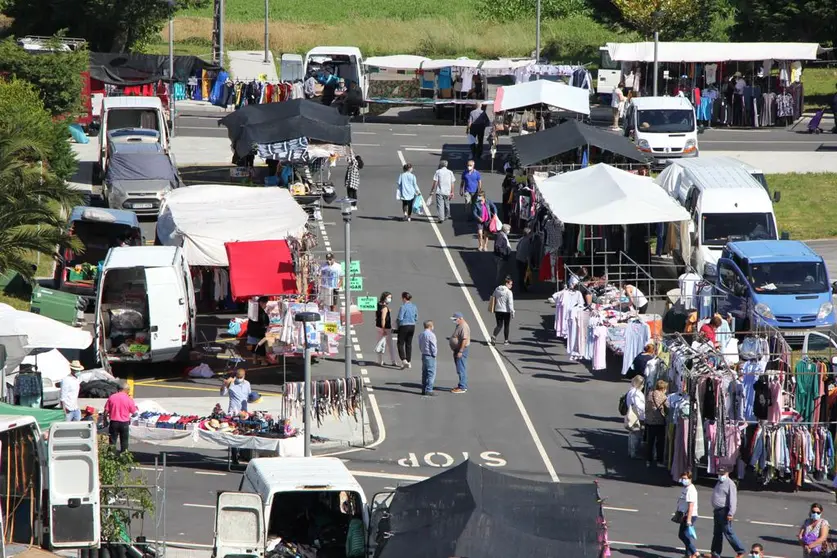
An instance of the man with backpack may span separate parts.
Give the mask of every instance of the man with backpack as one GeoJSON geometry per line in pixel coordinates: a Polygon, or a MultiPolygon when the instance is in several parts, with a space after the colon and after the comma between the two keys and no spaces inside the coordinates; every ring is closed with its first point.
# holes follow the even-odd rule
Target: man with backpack
{"type": "Polygon", "coordinates": [[[487,114],[487,104],[483,104],[480,108],[478,104],[470,114],[466,131],[471,149],[472,158],[476,161],[481,158],[483,151],[483,146],[486,129],[490,127],[491,122],[487,114]]]}

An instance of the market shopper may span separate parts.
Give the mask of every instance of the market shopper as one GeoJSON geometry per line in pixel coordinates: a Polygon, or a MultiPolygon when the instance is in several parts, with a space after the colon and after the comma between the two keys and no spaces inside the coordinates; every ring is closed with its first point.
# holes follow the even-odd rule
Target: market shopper
{"type": "Polygon", "coordinates": [[[614,87],[611,99],[611,106],[613,115],[612,130],[619,130],[619,120],[621,115],[624,110],[625,102],[625,97],[623,91],[624,83],[620,83],[617,87],[614,87]]]}
{"type": "Polygon", "coordinates": [[[713,535],[711,545],[711,558],[720,558],[723,547],[723,538],[725,538],[736,553],[736,558],[743,558],[745,550],[735,533],[733,529],[732,523],[737,511],[737,487],[730,479],[726,468],[720,467],[718,471],[718,479],[712,493],[711,501],[713,509],[713,535]]]}
{"type": "MultiPolygon", "coordinates": [[[[228,396],[229,398],[227,414],[231,415],[235,415],[248,410],[248,402],[252,391],[250,383],[245,379],[246,375],[246,370],[242,368],[238,368],[234,374],[230,374],[224,381],[220,391],[222,396],[228,396]]],[[[239,449],[231,446],[231,458],[234,465],[239,463],[239,449]]]]}
{"type": "Polygon", "coordinates": [[[411,163],[404,163],[403,170],[397,181],[396,198],[402,202],[403,219],[410,222],[413,211],[413,206],[415,199],[419,194],[419,190],[416,178],[412,171],[413,167],[411,163]]]}
{"type": "Polygon", "coordinates": [[[478,242],[478,251],[487,251],[488,239],[490,232],[490,223],[497,213],[496,207],[494,203],[486,198],[484,190],[478,190],[475,202],[473,205],[473,218],[477,223],[476,227],[478,242]]]}
{"type": "Polygon", "coordinates": [[[449,169],[447,160],[441,160],[438,168],[434,175],[428,201],[435,201],[437,216],[437,220],[440,224],[447,218],[451,218],[450,207],[450,202],[453,197],[453,189],[456,178],[453,172],[449,169]]]}
{"type": "Polygon", "coordinates": [[[494,254],[496,267],[495,282],[499,282],[506,274],[506,267],[511,254],[511,249],[508,234],[510,231],[510,225],[504,224],[499,232],[497,232],[494,239],[494,246],[493,250],[494,254]]]}
{"type": "Polygon", "coordinates": [[[454,394],[463,394],[468,391],[467,370],[467,362],[469,351],[469,347],[471,340],[469,324],[466,322],[462,313],[456,311],[451,318],[455,323],[455,329],[449,340],[449,345],[453,353],[454,362],[458,378],[458,383],[457,387],[450,391],[454,394]]]}
{"type": "Polygon", "coordinates": [[[473,159],[467,162],[466,170],[462,174],[460,186],[460,195],[465,199],[465,212],[467,217],[470,217],[473,198],[478,191],[482,190],[481,174],[475,168],[475,163],[473,159]]]}
{"type": "Polygon", "coordinates": [[[504,336],[504,345],[509,345],[509,337],[510,323],[515,313],[513,292],[512,291],[513,281],[511,277],[507,276],[502,284],[495,289],[492,295],[496,325],[490,340],[490,344],[495,344],[498,335],[502,329],[504,336]]]}
{"type": "Polygon", "coordinates": [[[628,451],[630,459],[636,459],[640,457],[639,452],[642,440],[642,427],[645,420],[645,398],[642,391],[645,381],[644,377],[636,376],[631,380],[631,386],[626,394],[627,412],[624,418],[624,425],[629,434],[628,439],[628,451]]]}
{"type": "Polygon", "coordinates": [[[402,369],[407,368],[411,368],[412,344],[418,316],[416,307],[412,300],[412,295],[406,291],[402,293],[402,302],[397,319],[397,347],[402,369]]]}
{"type": "Polygon", "coordinates": [[[107,400],[104,408],[104,412],[106,420],[109,424],[109,444],[116,447],[118,439],[119,445],[118,454],[129,450],[129,431],[131,416],[137,411],[137,407],[133,399],[129,394],[129,385],[126,380],[120,379],[118,384],[119,388],[117,392],[110,396],[107,400]]]}
{"type": "Polygon", "coordinates": [[[694,528],[698,515],[698,498],[697,491],[692,482],[692,475],[691,471],[685,471],[680,478],[680,484],[684,486],[678,499],[674,518],[679,525],[678,536],[683,543],[686,549],[686,556],[689,558],[699,558],[700,556],[695,546],[696,534],[694,528]]]}
{"type": "Polygon", "coordinates": [[[759,543],[755,543],[751,545],[750,558],[764,558],[764,546],[759,543]]]}
{"type": "Polygon", "coordinates": [[[345,185],[347,193],[347,197],[353,201],[352,206],[353,211],[357,210],[358,191],[360,178],[359,171],[364,168],[364,163],[361,157],[359,155],[352,157],[350,156],[347,161],[347,168],[345,178],[345,185]]]}
{"type": "Polygon", "coordinates": [[[631,379],[637,376],[644,376],[647,364],[656,357],[656,347],[654,342],[650,342],[645,345],[642,353],[641,353],[635,357],[626,375],[626,379],[631,379]]]}
{"type": "MultiPolygon", "coordinates": [[[[335,260],[334,254],[329,252],[326,256],[326,262],[320,269],[320,296],[323,304],[332,311],[335,311],[338,303],[340,290],[343,286],[344,272],[341,266],[335,260]]],[[[249,333],[249,323],[248,325],[248,335],[249,333]]]]}
{"type": "Polygon", "coordinates": [[[438,351],[437,340],[434,331],[434,323],[429,320],[424,322],[424,330],[419,336],[418,340],[419,348],[422,358],[422,378],[421,380],[423,396],[433,396],[436,372],[436,362],[438,351]]]}
{"type": "Polygon", "coordinates": [[[78,360],[73,360],[70,364],[70,374],[62,380],[60,392],[60,403],[65,415],[65,420],[69,422],[81,421],[81,412],[79,406],[78,400],[80,389],[80,382],[77,376],[84,368],[78,360]]]}
{"type": "Polygon", "coordinates": [[[484,140],[486,129],[490,127],[491,123],[487,113],[488,103],[480,105],[476,105],[469,115],[466,132],[471,150],[471,155],[474,160],[478,160],[482,157],[484,140]]]}
{"type": "Polygon", "coordinates": [[[658,380],[653,388],[647,396],[645,406],[646,452],[646,464],[649,468],[655,463],[660,466],[664,466],[665,458],[666,425],[669,408],[669,403],[667,395],[668,383],[664,380],[658,380]]]}
{"type": "Polygon", "coordinates": [[[822,517],[823,508],[819,503],[813,503],[810,508],[810,513],[801,526],[797,538],[803,548],[803,558],[810,558],[823,556],[824,545],[828,539],[830,531],[830,526],[827,520],[822,517]]]}
{"type": "Polygon", "coordinates": [[[390,304],[392,300],[392,296],[390,292],[383,292],[380,297],[378,302],[375,319],[375,323],[378,333],[378,338],[376,344],[375,350],[378,355],[378,364],[383,366],[385,353],[389,352],[391,365],[396,367],[395,346],[392,340],[392,330],[390,304]]]}
{"type": "Polygon", "coordinates": [[[647,310],[649,302],[644,293],[636,286],[628,284],[624,288],[625,293],[629,300],[632,307],[636,309],[639,314],[645,314],[647,310]]]}
{"type": "Polygon", "coordinates": [[[522,238],[518,242],[516,248],[515,261],[517,273],[517,282],[520,292],[526,292],[527,288],[526,275],[528,270],[530,253],[531,240],[530,229],[524,229],[522,238]]]}
{"type": "Polygon", "coordinates": [[[265,309],[270,298],[262,295],[248,310],[247,336],[246,340],[247,348],[253,355],[253,360],[255,365],[266,364],[266,344],[260,342],[264,339],[269,323],[269,318],[265,309]]]}

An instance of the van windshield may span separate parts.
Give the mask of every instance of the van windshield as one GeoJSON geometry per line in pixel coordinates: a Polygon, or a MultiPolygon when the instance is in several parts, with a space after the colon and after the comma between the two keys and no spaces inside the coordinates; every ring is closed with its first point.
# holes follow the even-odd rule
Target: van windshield
{"type": "Polygon", "coordinates": [[[703,224],[702,230],[703,238],[703,244],[722,246],[733,240],[773,240],[777,239],[775,228],[771,214],[767,213],[724,213],[722,214],[702,214],[703,224]]]}
{"type": "Polygon", "coordinates": [[[110,109],[107,114],[107,126],[108,130],[112,130],[128,128],[142,128],[160,131],[159,126],[158,112],[153,109],[110,109]]]}
{"type": "Polygon", "coordinates": [[[636,124],[639,131],[643,133],[683,133],[695,131],[695,116],[693,110],[681,109],[656,109],[654,110],[641,110],[637,111],[636,124]]]}
{"type": "Polygon", "coordinates": [[[780,263],[751,264],[748,279],[755,290],[760,293],[767,294],[803,294],[820,293],[829,291],[827,275],[824,264],[819,262],[784,262],[780,263]]]}

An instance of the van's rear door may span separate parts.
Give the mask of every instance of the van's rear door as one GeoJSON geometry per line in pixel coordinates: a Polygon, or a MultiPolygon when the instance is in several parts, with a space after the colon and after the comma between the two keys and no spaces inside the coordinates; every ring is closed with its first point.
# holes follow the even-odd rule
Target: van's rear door
{"type": "Polygon", "coordinates": [[[145,268],[146,285],[149,308],[149,317],[151,352],[152,360],[156,362],[169,360],[174,358],[185,343],[183,339],[184,327],[188,327],[188,311],[183,293],[182,278],[178,276],[178,269],[173,266],[145,268]]]}
{"type": "Polygon", "coordinates": [[[230,555],[263,557],[265,552],[265,531],[263,502],[260,495],[252,493],[236,492],[219,492],[216,505],[215,534],[213,553],[214,558],[224,558],[230,555]]]}
{"type": "Polygon", "coordinates": [[[97,547],[100,542],[100,493],[97,436],[94,422],[60,422],[52,425],[49,432],[48,453],[49,526],[51,546],[57,548],[97,547]]]}

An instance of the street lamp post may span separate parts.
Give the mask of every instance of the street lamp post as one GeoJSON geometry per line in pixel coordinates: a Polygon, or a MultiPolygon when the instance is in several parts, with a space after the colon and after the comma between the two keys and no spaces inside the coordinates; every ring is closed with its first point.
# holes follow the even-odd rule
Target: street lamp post
{"type": "Polygon", "coordinates": [[[659,21],[662,15],[662,13],[658,10],[652,13],[652,18],[654,25],[654,41],[653,80],[653,96],[657,97],[658,93],[659,65],[658,55],[659,41],[659,21]]]}
{"type": "Polygon", "coordinates": [[[320,314],[313,312],[300,312],[295,315],[295,321],[303,323],[305,341],[304,356],[304,415],[303,419],[304,437],[304,452],[306,457],[311,457],[311,391],[311,348],[308,338],[308,324],[319,321],[321,318],[320,314]]]}
{"type": "Polygon", "coordinates": [[[536,47],[535,51],[536,55],[536,63],[540,64],[541,46],[541,0],[537,0],[536,7],[536,47]]]}
{"type": "Polygon", "coordinates": [[[265,0],[264,33],[264,63],[268,64],[269,60],[269,0],[265,0]]]}
{"type": "MultiPolygon", "coordinates": [[[[176,117],[175,106],[176,101],[175,96],[174,54],[174,18],[172,13],[169,20],[169,80],[170,84],[169,99],[169,104],[171,124],[171,136],[175,137],[175,121],[176,117]]],[[[170,5],[174,8],[173,1],[170,5]]]]}
{"type": "Polygon", "coordinates": [[[351,198],[342,198],[339,202],[344,223],[344,263],[345,267],[344,272],[343,286],[345,303],[344,312],[344,347],[345,369],[345,377],[348,381],[352,375],[352,350],[350,342],[351,296],[350,284],[351,254],[350,246],[351,236],[351,221],[353,208],[353,204],[351,198]]]}

